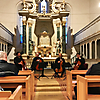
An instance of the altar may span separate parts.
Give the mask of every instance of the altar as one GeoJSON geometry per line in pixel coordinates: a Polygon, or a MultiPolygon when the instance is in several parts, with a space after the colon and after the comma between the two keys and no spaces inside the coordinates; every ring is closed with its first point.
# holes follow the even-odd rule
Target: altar
{"type": "Polygon", "coordinates": [[[52,46],[50,44],[50,39],[49,34],[45,31],[44,30],[41,34],[40,38],[39,39],[38,51],[41,55],[43,57],[49,57],[50,54],[51,56],[51,52],[52,46]]]}

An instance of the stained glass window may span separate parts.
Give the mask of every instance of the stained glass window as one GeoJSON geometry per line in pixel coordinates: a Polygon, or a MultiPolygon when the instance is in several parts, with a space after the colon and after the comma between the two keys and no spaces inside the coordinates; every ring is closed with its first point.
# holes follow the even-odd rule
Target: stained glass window
{"type": "Polygon", "coordinates": [[[45,13],[47,13],[47,2],[44,0],[41,2],[41,12],[42,14],[44,9],[45,9],[45,13]]]}
{"type": "Polygon", "coordinates": [[[23,25],[22,20],[22,16],[20,16],[20,43],[23,43],[23,25]]]}
{"type": "Polygon", "coordinates": [[[67,40],[68,36],[67,38],[67,33],[68,21],[68,17],[66,17],[66,21],[65,28],[65,36],[66,42],[67,44],[67,40]]]}

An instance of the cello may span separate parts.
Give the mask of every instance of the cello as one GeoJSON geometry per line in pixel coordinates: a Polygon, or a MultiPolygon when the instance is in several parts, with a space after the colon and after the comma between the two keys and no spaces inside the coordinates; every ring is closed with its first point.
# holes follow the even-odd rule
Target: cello
{"type": "Polygon", "coordinates": [[[44,70],[41,68],[37,68],[39,67],[39,62],[40,63],[43,61],[40,59],[35,60],[38,62],[38,64],[36,66],[36,70],[44,70]]]}
{"type": "Polygon", "coordinates": [[[64,61],[60,60],[60,69],[56,69],[57,74],[58,72],[62,72],[63,70],[62,66],[63,62],[64,61]]]}
{"type": "Polygon", "coordinates": [[[81,64],[82,63],[78,60],[77,64],[74,66],[74,70],[78,70],[78,69],[81,64]]]}
{"type": "Polygon", "coordinates": [[[23,70],[28,70],[27,66],[26,68],[26,63],[24,59],[21,61],[21,63],[23,70]]]}

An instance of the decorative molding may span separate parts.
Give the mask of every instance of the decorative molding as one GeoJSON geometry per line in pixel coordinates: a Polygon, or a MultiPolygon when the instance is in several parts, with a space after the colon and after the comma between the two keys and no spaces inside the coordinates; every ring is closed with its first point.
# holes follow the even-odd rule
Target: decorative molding
{"type": "Polygon", "coordinates": [[[76,45],[86,40],[98,35],[99,33],[100,35],[100,31],[99,31],[95,33],[94,33],[91,35],[85,38],[80,40],[80,41],[74,43],[74,45],[76,45]]]}
{"type": "Polygon", "coordinates": [[[9,31],[4,25],[0,23],[0,27],[5,31],[12,36],[14,36],[14,34],[9,31]]]}
{"type": "MultiPolygon", "coordinates": [[[[12,37],[12,41],[13,41],[13,38],[14,34],[9,31],[5,26],[0,23],[0,28],[2,29],[8,34],[12,37]]],[[[13,43],[5,38],[1,36],[0,35],[0,39],[8,43],[13,44],[13,43]]]]}
{"type": "Polygon", "coordinates": [[[60,23],[56,23],[56,26],[59,27],[60,27],[60,23]]]}
{"type": "Polygon", "coordinates": [[[79,31],[73,36],[76,36],[80,34],[86,30],[88,29],[95,24],[100,21],[100,16],[99,16],[91,22],[79,31]]]}
{"type": "Polygon", "coordinates": [[[29,27],[32,27],[32,23],[28,22],[29,27]]]}

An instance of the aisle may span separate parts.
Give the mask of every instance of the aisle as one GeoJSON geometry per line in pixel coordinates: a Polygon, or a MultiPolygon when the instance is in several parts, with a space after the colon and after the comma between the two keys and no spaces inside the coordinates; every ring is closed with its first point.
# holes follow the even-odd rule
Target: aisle
{"type": "Polygon", "coordinates": [[[39,80],[37,80],[37,84],[35,88],[35,99],[33,100],[66,100],[66,95],[65,97],[66,91],[66,86],[62,86],[64,85],[60,86],[62,85],[58,83],[57,79],[51,79],[51,77],[48,78],[50,79],[45,78],[41,78],[39,82],[39,80]]]}

